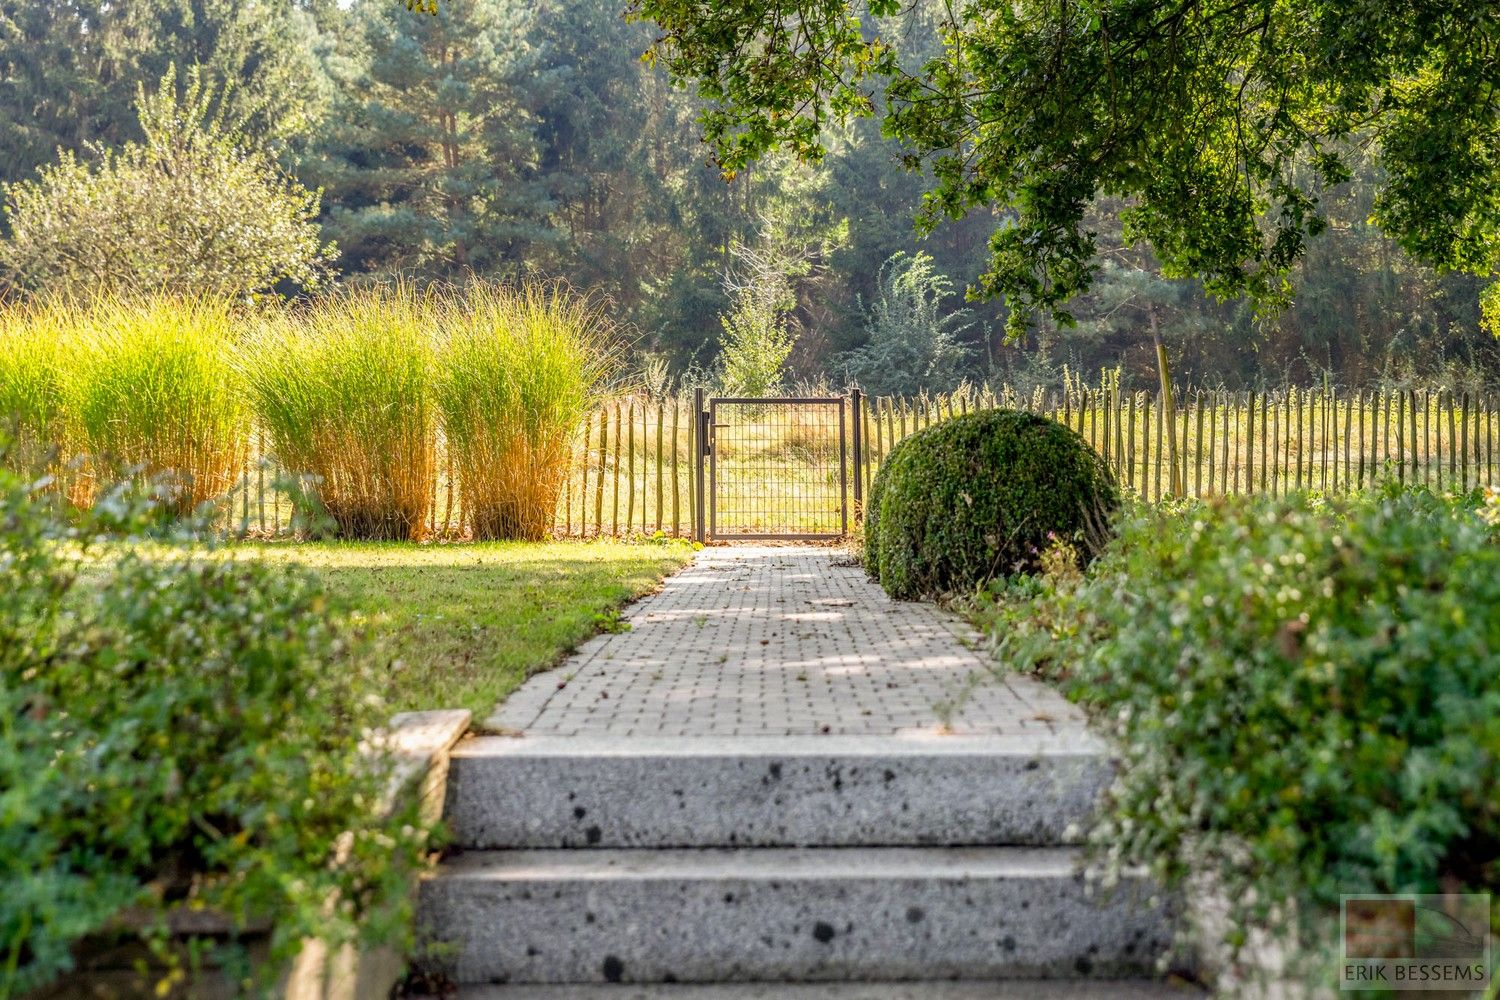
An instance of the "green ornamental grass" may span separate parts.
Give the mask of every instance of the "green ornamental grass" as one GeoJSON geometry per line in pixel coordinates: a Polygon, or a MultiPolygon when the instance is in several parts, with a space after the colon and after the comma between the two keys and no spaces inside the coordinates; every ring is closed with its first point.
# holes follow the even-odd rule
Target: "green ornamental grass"
{"type": "Polygon", "coordinates": [[[78,322],[75,310],[63,302],[19,304],[0,312],[0,442],[0,458],[8,467],[28,476],[40,475],[66,455],[61,403],[60,368],[78,322]]]}
{"type": "Polygon", "coordinates": [[[476,286],[447,302],[443,366],[436,388],[446,439],[474,538],[542,540],[551,528],[560,492],[571,468],[573,438],[616,364],[617,334],[599,302],[555,283],[528,283],[513,287],[476,286]]]}
{"type": "Polygon", "coordinates": [[[436,419],[433,391],[433,336],[437,315],[437,300],[405,285],[344,293],[326,298],[307,311],[270,320],[244,353],[242,366],[260,425],[269,434],[280,462],[293,474],[310,476],[318,501],[344,537],[377,540],[421,539],[434,488],[436,419]]]}
{"type": "Polygon", "coordinates": [[[230,306],[222,300],[174,296],[103,298],[76,312],[78,322],[60,371],[60,396],[68,445],[88,455],[85,493],[125,473],[136,473],[157,480],[163,507],[182,517],[231,490],[243,471],[250,412],[233,361],[236,318],[230,306]]]}

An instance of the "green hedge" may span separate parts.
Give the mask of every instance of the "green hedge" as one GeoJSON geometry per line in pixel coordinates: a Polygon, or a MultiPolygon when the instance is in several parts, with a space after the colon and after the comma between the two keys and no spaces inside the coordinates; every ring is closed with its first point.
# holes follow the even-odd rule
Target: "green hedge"
{"type": "Polygon", "coordinates": [[[871,488],[864,537],[866,570],[894,597],[911,598],[971,590],[993,577],[1034,570],[1043,551],[1058,538],[1068,540],[1089,556],[1102,544],[1109,520],[1119,503],[1118,492],[1104,463],[1076,433],[1049,419],[1022,411],[992,410],[963,415],[901,440],[882,465],[871,488]]]}
{"type": "Polygon", "coordinates": [[[977,618],[995,638],[1001,660],[1057,678],[1119,742],[1123,768],[1093,838],[1116,864],[1148,863],[1168,885],[1180,886],[1194,868],[1222,875],[1235,920],[1230,943],[1240,943],[1247,927],[1289,928],[1273,910],[1290,899],[1304,918],[1305,974],[1331,976],[1320,946],[1336,939],[1329,929],[1343,893],[1490,891],[1500,882],[1500,553],[1494,530],[1469,501],[1396,494],[1324,501],[1254,499],[1186,506],[1179,512],[1138,509],[1124,520],[1121,536],[1089,571],[1011,583],[975,605],[977,618]]]}
{"type": "Polygon", "coordinates": [[[334,940],[389,937],[401,928],[409,875],[425,842],[412,814],[377,819],[375,807],[387,781],[385,765],[360,749],[365,734],[383,719],[372,666],[328,607],[317,581],[303,571],[205,554],[191,545],[106,541],[150,518],[122,490],[109,491],[82,521],[65,519],[55,496],[33,496],[0,469],[0,706],[0,962],[0,997],[45,985],[74,964],[81,942],[109,934],[127,907],[146,918],[145,939],[171,967],[164,917],[174,907],[210,908],[240,927],[273,920],[272,958],[285,959],[311,934],[334,940]]]}

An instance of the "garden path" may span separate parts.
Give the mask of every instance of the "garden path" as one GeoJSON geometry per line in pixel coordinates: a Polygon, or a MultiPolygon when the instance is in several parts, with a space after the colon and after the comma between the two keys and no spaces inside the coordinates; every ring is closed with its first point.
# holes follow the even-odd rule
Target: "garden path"
{"type": "Polygon", "coordinates": [[[1045,685],[1022,675],[999,676],[965,623],[931,604],[893,601],[837,550],[807,546],[735,546],[704,549],[690,566],[666,580],[660,591],[627,609],[628,630],[590,639],[558,670],[539,675],[513,694],[490,720],[491,729],[530,735],[586,737],[888,735],[949,732],[958,735],[1001,735],[1093,746],[1081,711],[1045,685]]]}
{"type": "Polygon", "coordinates": [[[451,754],[445,813],[453,850],[420,891],[419,920],[435,972],[460,985],[461,1000],[659,1000],[775,998],[905,1000],[921,997],[1153,997],[1175,992],[1149,977],[1170,940],[1169,918],[1150,885],[1130,875],[1116,892],[1097,897],[1081,874],[1080,832],[1114,773],[1106,749],[1086,730],[1082,712],[1031,678],[1000,674],[958,618],[931,605],[892,601],[834,549],[737,546],[708,549],[627,614],[630,629],[590,640],[558,669],[530,679],[488,722],[494,734],[463,741],[451,754]]]}

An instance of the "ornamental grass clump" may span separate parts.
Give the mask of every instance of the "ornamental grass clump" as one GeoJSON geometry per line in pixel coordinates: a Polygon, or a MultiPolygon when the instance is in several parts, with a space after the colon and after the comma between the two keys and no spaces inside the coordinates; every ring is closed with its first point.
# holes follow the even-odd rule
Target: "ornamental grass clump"
{"type": "Polygon", "coordinates": [[[163,295],[137,298],[102,298],[72,312],[79,322],[60,371],[60,400],[68,446],[88,456],[81,493],[90,493],[128,473],[153,480],[164,511],[181,518],[232,490],[243,470],[250,412],[233,359],[237,318],[226,301],[208,298],[163,295]]]}
{"type": "Polygon", "coordinates": [[[407,286],[352,292],[329,297],[307,311],[270,320],[244,353],[243,368],[260,426],[268,433],[280,462],[291,474],[309,477],[310,492],[344,537],[377,540],[415,540],[423,537],[435,485],[436,409],[433,394],[433,334],[437,316],[435,299],[407,286]]]}
{"type": "Polygon", "coordinates": [[[59,462],[67,458],[61,403],[61,366],[77,325],[76,311],[60,302],[17,305],[0,312],[0,462],[29,478],[58,471],[59,462]]]}
{"type": "Polygon", "coordinates": [[[555,283],[529,283],[514,287],[479,286],[449,300],[445,313],[447,334],[437,392],[447,444],[461,491],[466,517],[475,538],[540,540],[547,535],[572,462],[574,434],[596,400],[616,361],[616,333],[600,302],[555,283]]]}

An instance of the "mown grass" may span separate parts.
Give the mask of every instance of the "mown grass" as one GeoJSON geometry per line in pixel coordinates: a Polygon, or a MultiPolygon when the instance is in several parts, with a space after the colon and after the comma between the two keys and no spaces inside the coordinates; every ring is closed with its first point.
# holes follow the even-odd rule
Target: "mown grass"
{"type": "Polygon", "coordinates": [[[693,549],[686,543],[506,542],[418,546],[372,542],[242,543],[225,550],[237,557],[293,561],[310,567],[323,577],[333,600],[351,610],[378,640],[388,680],[387,695],[392,710],[469,708],[481,722],[500,701],[534,673],[550,668],[581,641],[616,622],[620,606],[655,589],[663,577],[688,562],[693,549]]]}

